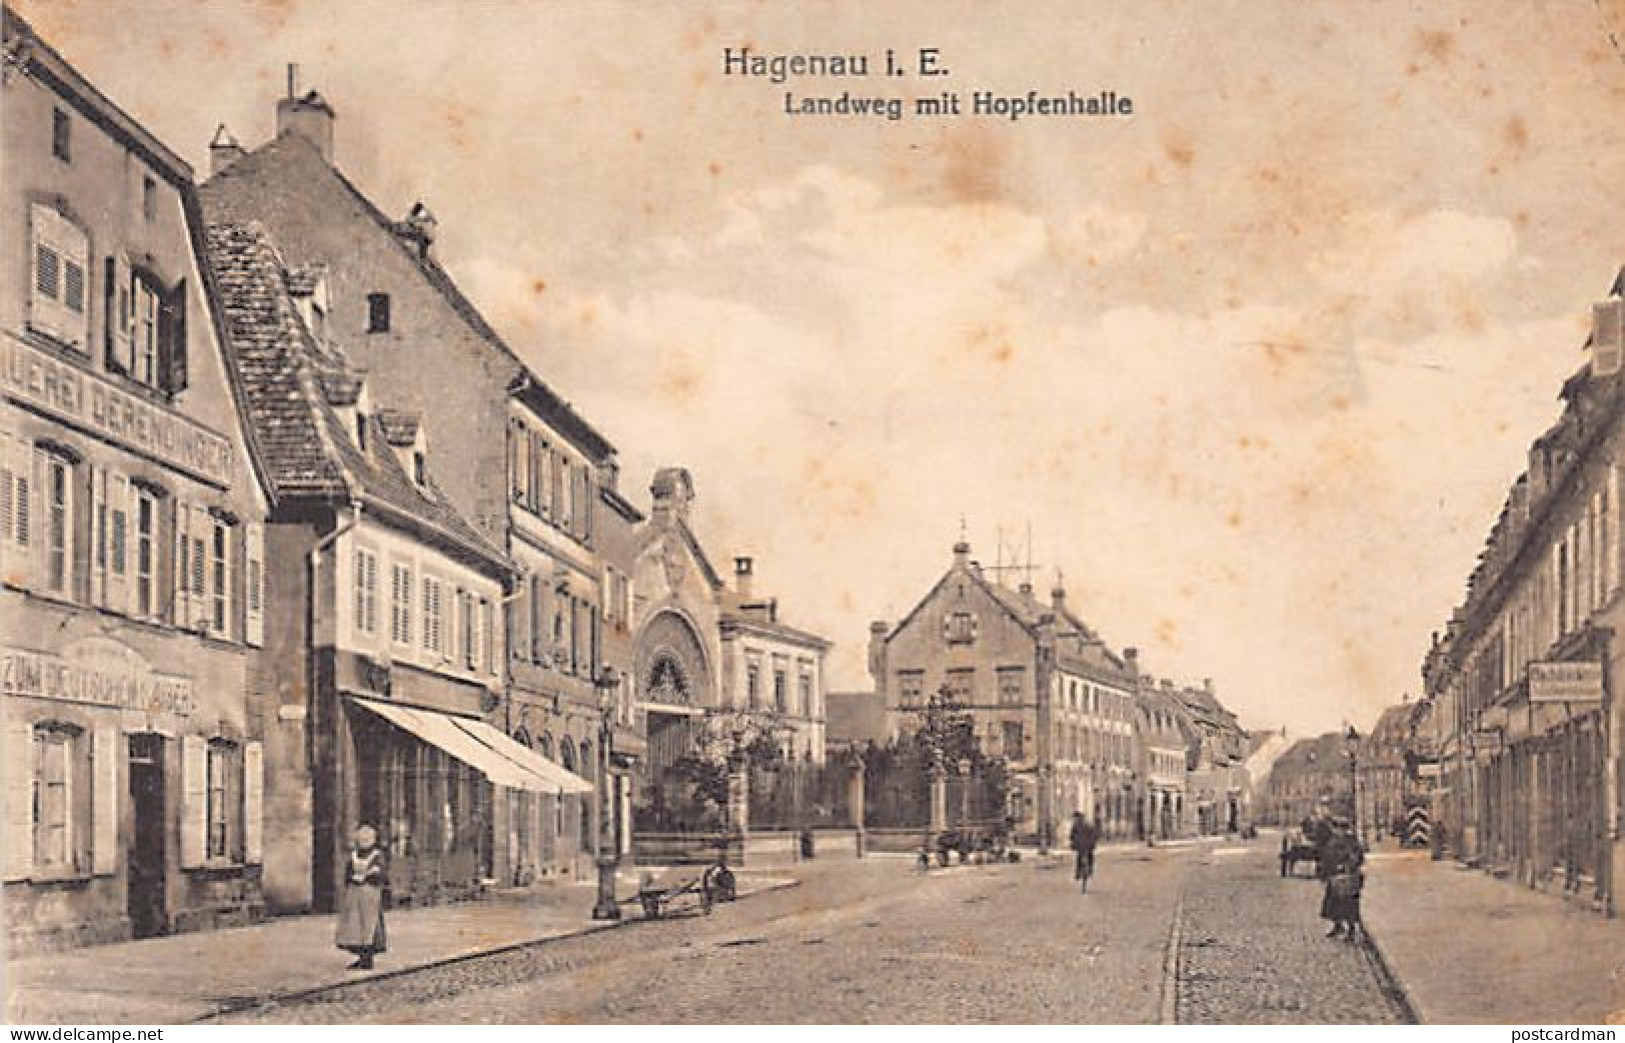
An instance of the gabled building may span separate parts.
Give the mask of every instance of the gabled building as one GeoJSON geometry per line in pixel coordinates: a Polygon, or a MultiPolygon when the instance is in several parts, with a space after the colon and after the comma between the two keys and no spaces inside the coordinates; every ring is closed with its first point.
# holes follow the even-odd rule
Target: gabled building
{"type": "Polygon", "coordinates": [[[259,224],[218,223],[208,229],[209,260],[216,275],[230,352],[275,505],[267,530],[264,644],[257,671],[273,684],[266,700],[268,781],[262,806],[266,826],[264,888],[277,911],[331,910],[342,884],[348,840],[357,824],[373,824],[391,858],[391,884],[398,901],[423,902],[476,891],[490,881],[519,882],[575,851],[577,806],[591,787],[486,723],[504,704],[506,650],[500,612],[505,595],[516,583],[517,570],[501,549],[461,516],[437,481],[428,429],[416,414],[392,408],[351,364],[340,338],[322,317],[340,306],[320,266],[288,264],[259,224]]]}
{"type": "Polygon", "coordinates": [[[1140,787],[1135,765],[1139,755],[1134,733],[1136,672],[1129,656],[1116,654],[1069,608],[1059,583],[1046,603],[1035,599],[1030,584],[1012,590],[987,577],[971,559],[969,545],[962,541],[954,546],[952,565],[906,617],[893,628],[880,621],[871,626],[869,668],[886,711],[888,735],[897,737],[932,695],[944,690],[971,715],[984,751],[1009,762],[1019,791],[1012,813],[1020,834],[1053,841],[1060,824],[1076,810],[1099,820],[1108,838],[1133,835],[1140,825],[1140,787]]]}
{"type": "Polygon", "coordinates": [[[490,723],[614,797],[607,808],[584,802],[567,831],[577,842],[576,860],[583,870],[603,841],[626,833],[627,770],[644,745],[632,698],[632,551],[640,512],[619,493],[615,447],[524,361],[456,283],[437,255],[438,220],[421,200],[391,217],[343,173],[337,161],[340,138],[335,107],[315,91],[299,92],[293,84],[277,105],[277,137],[247,151],[222,127],[211,144],[212,175],[201,191],[212,223],[261,222],[290,267],[321,267],[333,305],[313,320],[339,340],[379,401],[416,416],[431,434],[427,462],[444,492],[478,533],[503,551],[521,569],[521,583],[504,603],[506,696],[489,714],[490,723]]]}
{"type": "Polygon", "coordinates": [[[269,723],[254,704],[264,679],[250,667],[263,633],[265,555],[260,528],[265,510],[214,311],[191,167],[79,73],[23,19],[6,7],[0,86],[0,288],[0,680],[4,719],[6,933],[13,953],[245,923],[262,913],[264,743],[269,723]]]}
{"type": "Polygon", "coordinates": [[[1358,823],[1367,842],[1374,843],[1397,835],[1394,828],[1403,820],[1407,787],[1407,757],[1417,705],[1407,702],[1384,709],[1369,734],[1361,741],[1358,755],[1359,805],[1358,823]]]}
{"type": "Polygon", "coordinates": [[[1249,746],[1246,731],[1240,725],[1235,715],[1220,703],[1212,679],[1204,679],[1200,687],[1184,686],[1166,680],[1163,687],[1185,707],[1194,733],[1188,764],[1187,788],[1194,829],[1202,835],[1238,831],[1243,826],[1243,810],[1248,787],[1244,765],[1249,746]]]}
{"type": "Polygon", "coordinates": [[[685,468],[663,468],[653,477],[650,519],[641,534],[633,579],[638,593],[635,610],[636,688],[648,735],[648,755],[639,795],[640,806],[651,809],[656,820],[668,802],[666,770],[694,749],[707,716],[739,719],[755,731],[770,736],[787,760],[822,764],[825,759],[825,659],[831,645],[825,638],[794,626],[781,616],[777,599],[760,595],[753,587],[754,560],[735,558],[735,587],[729,587],[711,561],[689,522],[695,495],[692,477],[685,468]]]}
{"type": "Polygon", "coordinates": [[[1296,827],[1315,813],[1350,817],[1353,803],[1355,761],[1351,758],[1347,737],[1341,732],[1329,732],[1318,736],[1299,740],[1286,749],[1275,761],[1263,790],[1261,820],[1289,828],[1296,827]]]}
{"type": "Polygon", "coordinates": [[[1196,731],[1184,704],[1150,677],[1141,677],[1136,703],[1136,737],[1138,749],[1137,767],[1142,791],[1143,812],[1142,835],[1149,840],[1169,840],[1188,835],[1188,765],[1190,750],[1197,740],[1196,731]]]}

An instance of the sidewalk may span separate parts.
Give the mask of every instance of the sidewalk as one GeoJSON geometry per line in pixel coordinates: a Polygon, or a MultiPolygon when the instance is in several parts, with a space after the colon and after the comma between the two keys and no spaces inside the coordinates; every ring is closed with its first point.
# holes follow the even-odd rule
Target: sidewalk
{"type": "MultiPolygon", "coordinates": [[[[638,922],[637,905],[623,906],[626,918],[616,924],[590,920],[596,884],[585,880],[523,893],[502,893],[480,900],[388,912],[388,950],[370,973],[346,970],[351,955],[332,946],[333,916],[322,915],[279,918],[245,928],[191,933],[80,949],[60,954],[11,960],[5,965],[6,1019],[10,1024],[175,1024],[193,1021],[209,1014],[281,996],[303,993],[535,942],[584,934],[638,922]]],[[[785,871],[737,869],[736,874],[740,898],[797,884],[785,871]]],[[[620,889],[623,898],[636,890],[638,872],[623,871],[620,889]]]]}
{"type": "Polygon", "coordinates": [[[1432,862],[1425,852],[1376,853],[1367,864],[1368,881],[1362,911],[1373,943],[1424,1024],[1589,1024],[1625,1022],[1625,922],[1566,905],[1564,900],[1446,862],[1432,862]]]}

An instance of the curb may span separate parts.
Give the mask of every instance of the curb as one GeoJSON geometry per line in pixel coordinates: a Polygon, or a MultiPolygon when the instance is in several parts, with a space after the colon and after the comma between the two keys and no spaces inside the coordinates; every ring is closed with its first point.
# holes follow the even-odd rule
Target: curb
{"type": "MultiPolygon", "coordinates": [[[[380,972],[364,977],[344,980],[283,993],[272,993],[250,997],[239,996],[215,1004],[207,1011],[187,1020],[184,1024],[201,1024],[221,1016],[244,1012],[273,1003],[299,1002],[351,988],[375,983],[479,959],[633,926],[646,921],[641,916],[612,921],[592,922],[564,932],[455,955],[380,972]]],[[[801,886],[802,880],[791,878],[776,880],[736,897],[736,903],[756,896],[801,886]]]]}
{"type": "Polygon", "coordinates": [[[1362,947],[1371,964],[1386,997],[1397,1006],[1405,1023],[1413,1025],[1427,1024],[1402,981],[1396,973],[1374,937],[1361,922],[1362,947]]]}
{"type": "Polygon", "coordinates": [[[1171,919],[1168,939],[1165,945],[1162,980],[1159,998],[1159,1023],[1165,1025],[1178,1025],[1177,995],[1183,933],[1183,910],[1185,889],[1182,883],[1171,919]]]}

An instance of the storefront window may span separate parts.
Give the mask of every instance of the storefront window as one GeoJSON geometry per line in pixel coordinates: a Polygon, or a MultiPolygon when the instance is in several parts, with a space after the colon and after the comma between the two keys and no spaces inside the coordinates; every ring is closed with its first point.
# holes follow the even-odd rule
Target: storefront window
{"type": "Polygon", "coordinates": [[[237,855],[242,818],[240,782],[242,778],[240,749],[236,744],[221,740],[210,741],[207,756],[207,857],[212,860],[232,859],[237,855]]]}
{"type": "Polygon", "coordinates": [[[34,866],[48,874],[69,872],[74,868],[75,755],[82,733],[67,726],[48,724],[36,727],[33,737],[34,764],[33,793],[34,866]]]}

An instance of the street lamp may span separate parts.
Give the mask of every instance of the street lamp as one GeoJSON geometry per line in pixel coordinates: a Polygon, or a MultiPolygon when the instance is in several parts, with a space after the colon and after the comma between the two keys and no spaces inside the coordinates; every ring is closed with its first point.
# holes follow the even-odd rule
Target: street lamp
{"type": "Polygon", "coordinates": [[[622,916],[616,894],[616,878],[619,866],[619,841],[615,829],[615,797],[610,791],[613,744],[613,716],[620,679],[615,667],[605,665],[593,680],[598,691],[600,715],[599,768],[599,841],[597,848],[598,894],[591,915],[594,920],[618,920],[622,916]]]}
{"type": "Polygon", "coordinates": [[[1354,727],[1350,724],[1345,735],[1345,751],[1349,762],[1351,786],[1351,826],[1356,836],[1360,835],[1358,792],[1358,758],[1360,735],[1354,727]]]}

